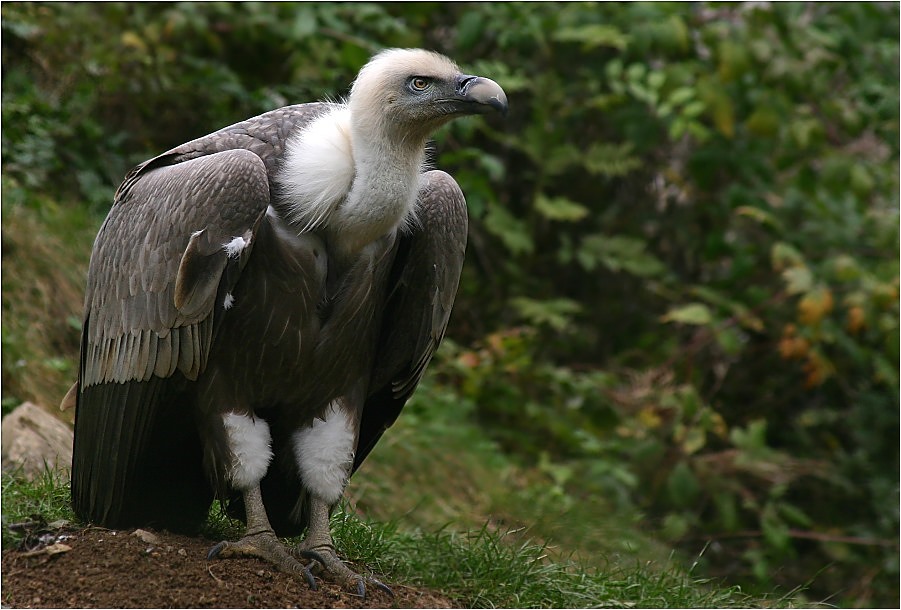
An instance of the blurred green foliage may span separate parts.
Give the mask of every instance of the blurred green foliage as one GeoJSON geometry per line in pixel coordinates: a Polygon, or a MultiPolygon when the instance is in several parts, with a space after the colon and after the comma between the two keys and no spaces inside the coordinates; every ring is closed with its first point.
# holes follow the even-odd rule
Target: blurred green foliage
{"type": "Polygon", "coordinates": [[[648,525],[693,556],[709,543],[699,569],[747,585],[794,587],[812,580],[809,595],[862,606],[898,603],[899,463],[898,5],[891,4],[592,4],[523,4],[3,3],[3,188],[34,191],[101,216],[128,167],[169,147],[279,105],[344,95],[356,71],[372,52],[386,46],[423,46],[447,53],[469,71],[499,80],[510,95],[508,121],[459,121],[436,138],[436,164],[454,174],[467,195],[471,216],[470,249],[448,343],[435,367],[439,386],[476,407],[468,411],[510,456],[541,468],[562,499],[588,503],[595,495],[645,514],[648,525]]]}

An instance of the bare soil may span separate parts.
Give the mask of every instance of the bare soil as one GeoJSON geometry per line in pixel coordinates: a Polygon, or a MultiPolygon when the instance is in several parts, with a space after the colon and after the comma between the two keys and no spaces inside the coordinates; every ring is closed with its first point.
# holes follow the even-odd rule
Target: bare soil
{"type": "Polygon", "coordinates": [[[2,606],[18,608],[386,608],[447,608],[452,601],[435,593],[388,582],[395,594],[394,598],[370,586],[366,598],[362,599],[336,585],[316,579],[320,587],[314,592],[303,582],[259,560],[238,558],[208,561],[205,556],[215,541],[160,532],[139,530],[118,531],[97,528],[61,529],[32,540],[20,550],[5,550],[2,557],[2,606]]]}

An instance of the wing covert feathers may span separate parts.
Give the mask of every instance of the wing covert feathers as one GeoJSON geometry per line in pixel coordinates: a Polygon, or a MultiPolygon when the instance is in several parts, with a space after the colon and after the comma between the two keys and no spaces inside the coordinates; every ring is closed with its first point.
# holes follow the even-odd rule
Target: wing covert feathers
{"type": "Polygon", "coordinates": [[[78,389],[72,475],[72,496],[75,512],[85,520],[111,527],[151,525],[189,531],[201,525],[214,494],[203,470],[203,451],[195,420],[192,381],[204,370],[214,334],[221,290],[231,290],[252,252],[255,233],[270,202],[271,180],[289,135],[328,108],[324,104],[311,104],[282,108],[236,124],[173,149],[132,169],[117,190],[114,203],[95,241],[87,282],[78,389]]]}
{"type": "Polygon", "coordinates": [[[87,355],[89,360],[83,385],[148,379],[150,375],[167,376],[180,369],[192,379],[203,369],[211,331],[200,323],[212,314],[221,277],[237,281],[238,273],[226,272],[229,267],[242,267],[251,251],[254,232],[269,203],[279,159],[292,133],[329,109],[331,105],[315,103],[284,107],[228,127],[175,148],[132,169],[117,191],[115,202],[96,239],[86,292],[85,311],[93,320],[87,355]],[[129,346],[140,346],[141,356],[125,356],[129,346]],[[242,238],[247,248],[234,253],[235,238],[242,238]]]}
{"type": "Polygon", "coordinates": [[[150,171],[131,186],[125,199],[115,203],[97,238],[88,279],[86,311],[93,320],[87,338],[84,386],[110,382],[145,381],[152,376],[169,377],[178,369],[189,379],[195,379],[204,367],[212,337],[212,313],[222,277],[228,264],[242,265],[252,248],[253,230],[269,203],[268,177],[262,160],[250,151],[238,150],[218,153],[150,171]]]}

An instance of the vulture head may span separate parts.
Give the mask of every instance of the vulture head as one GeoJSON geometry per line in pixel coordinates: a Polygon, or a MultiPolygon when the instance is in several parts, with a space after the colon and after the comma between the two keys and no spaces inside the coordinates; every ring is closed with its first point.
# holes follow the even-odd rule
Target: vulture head
{"type": "Polygon", "coordinates": [[[502,88],[491,79],[463,74],[454,62],[439,54],[421,49],[389,49],[376,55],[363,67],[353,85],[348,103],[356,127],[387,133],[403,134],[406,139],[415,134],[419,140],[424,140],[436,129],[456,117],[497,111],[506,115],[507,99],[502,88]]]}
{"type": "Polygon", "coordinates": [[[302,231],[318,228],[325,230],[336,255],[335,260],[350,264],[361,248],[401,226],[415,224],[417,194],[421,174],[425,166],[425,142],[435,130],[456,117],[495,111],[506,114],[508,100],[503,90],[494,80],[465,74],[449,59],[436,53],[419,49],[390,49],[377,54],[360,70],[345,104],[337,104],[289,142],[287,156],[277,179],[286,195],[287,217],[302,231]]]}

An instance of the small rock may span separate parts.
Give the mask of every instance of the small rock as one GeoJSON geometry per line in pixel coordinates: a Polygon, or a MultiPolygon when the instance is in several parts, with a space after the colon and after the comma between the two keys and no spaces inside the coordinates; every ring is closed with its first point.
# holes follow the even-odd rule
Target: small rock
{"type": "Polygon", "coordinates": [[[132,535],[137,537],[144,542],[148,544],[157,545],[160,543],[160,538],[154,534],[148,531],[141,529],[136,529],[132,535]]]}
{"type": "Polygon", "coordinates": [[[48,546],[45,550],[48,555],[52,555],[67,552],[72,550],[72,547],[68,545],[63,543],[58,542],[48,546]]]}
{"type": "Polygon", "coordinates": [[[185,549],[183,548],[182,548],[177,551],[178,555],[183,556],[187,556],[187,553],[185,549]]]}
{"type": "Polygon", "coordinates": [[[67,552],[72,550],[71,546],[61,543],[55,543],[22,554],[23,557],[30,557],[40,555],[55,555],[67,552]]]}
{"type": "Polygon", "coordinates": [[[26,477],[33,478],[44,471],[47,466],[53,469],[69,469],[72,459],[73,431],[69,426],[34,403],[25,402],[2,419],[2,471],[11,471],[19,468],[26,477]]]}

